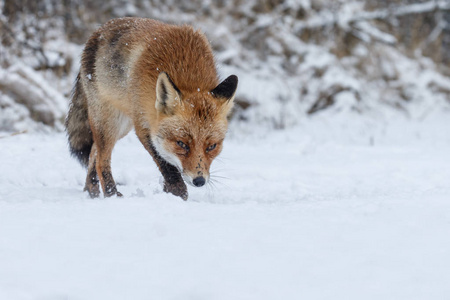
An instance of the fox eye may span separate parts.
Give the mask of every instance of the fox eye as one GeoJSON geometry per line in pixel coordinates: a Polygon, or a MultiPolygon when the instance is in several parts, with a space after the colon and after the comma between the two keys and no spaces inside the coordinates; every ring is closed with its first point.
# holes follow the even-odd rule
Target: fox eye
{"type": "Polygon", "coordinates": [[[213,145],[208,146],[206,150],[206,152],[209,152],[215,149],[216,148],[216,144],[211,144],[213,145]]]}
{"type": "Polygon", "coordinates": [[[189,146],[184,143],[181,141],[177,141],[177,145],[186,151],[189,151],[189,146]]]}

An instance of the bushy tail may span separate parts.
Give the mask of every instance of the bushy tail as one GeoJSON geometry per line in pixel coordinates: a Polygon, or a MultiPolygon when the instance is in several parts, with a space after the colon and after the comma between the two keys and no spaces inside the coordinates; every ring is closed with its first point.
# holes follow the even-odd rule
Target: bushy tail
{"type": "Polygon", "coordinates": [[[68,136],[69,146],[72,156],[78,159],[83,166],[87,167],[89,162],[89,157],[93,143],[92,133],[88,119],[87,99],[80,81],[80,75],[78,74],[74,88],[72,93],[72,97],[70,105],[70,109],[65,122],[66,129],[68,136]]]}

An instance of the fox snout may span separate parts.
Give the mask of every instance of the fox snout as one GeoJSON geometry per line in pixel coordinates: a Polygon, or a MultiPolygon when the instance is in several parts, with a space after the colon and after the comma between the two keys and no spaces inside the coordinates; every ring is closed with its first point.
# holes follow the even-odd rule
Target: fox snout
{"type": "Polygon", "coordinates": [[[199,187],[203,186],[206,182],[205,178],[202,176],[198,176],[200,177],[196,177],[193,181],[194,186],[199,187]]]}
{"type": "Polygon", "coordinates": [[[185,181],[186,182],[192,186],[197,187],[201,187],[208,183],[209,177],[209,176],[206,172],[202,171],[204,172],[198,172],[193,176],[188,172],[184,172],[183,171],[182,176],[185,181]]]}

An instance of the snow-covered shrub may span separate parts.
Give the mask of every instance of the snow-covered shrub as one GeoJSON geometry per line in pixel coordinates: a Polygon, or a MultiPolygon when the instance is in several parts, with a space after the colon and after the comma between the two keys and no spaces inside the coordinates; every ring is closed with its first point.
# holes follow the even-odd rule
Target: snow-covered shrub
{"type": "Polygon", "coordinates": [[[45,80],[43,76],[31,68],[18,63],[5,70],[0,69],[0,105],[1,109],[0,116],[0,128],[11,131],[19,131],[28,129],[26,125],[30,125],[31,121],[58,129],[62,129],[61,125],[64,119],[67,108],[66,99],[45,80]]]}
{"type": "MultiPolygon", "coordinates": [[[[174,23],[189,23],[206,32],[214,48],[221,74],[237,73],[240,80],[233,123],[248,122],[278,129],[293,126],[306,117],[324,112],[339,113],[346,111],[351,113],[383,115],[388,111],[399,111],[408,116],[415,118],[450,107],[449,79],[445,76],[450,74],[450,52],[446,51],[450,45],[450,2],[442,0],[417,1],[413,0],[379,1],[345,0],[335,1],[313,0],[237,0],[228,1],[198,0],[167,0],[95,1],[75,0],[64,2],[54,0],[7,2],[0,3],[0,24],[2,31],[2,47],[0,51],[0,66],[2,72],[13,72],[16,64],[25,65],[37,72],[48,84],[30,92],[36,92],[50,86],[67,105],[70,89],[77,72],[82,44],[93,30],[110,18],[128,16],[148,17],[174,23]]],[[[30,118],[28,123],[61,128],[60,110],[49,115],[40,113],[17,93],[11,93],[11,88],[3,84],[0,88],[1,105],[18,106],[14,111],[28,110],[21,118],[30,118]]],[[[14,126],[1,125],[0,130],[16,130],[14,126]]],[[[18,118],[10,117],[6,123],[13,124],[18,118]]],[[[46,104],[47,109],[54,109],[46,104]]]]}

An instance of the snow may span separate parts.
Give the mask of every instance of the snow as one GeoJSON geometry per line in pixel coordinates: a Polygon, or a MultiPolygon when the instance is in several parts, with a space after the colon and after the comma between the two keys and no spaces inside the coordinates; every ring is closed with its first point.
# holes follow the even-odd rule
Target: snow
{"type": "MultiPolygon", "coordinates": [[[[213,163],[211,184],[204,188],[188,187],[190,196],[187,202],[162,191],[161,176],[150,156],[132,133],[120,141],[114,151],[112,166],[114,175],[123,198],[91,199],[83,191],[85,172],[69,154],[63,124],[83,47],[68,36],[63,15],[49,1],[48,20],[27,13],[11,28],[17,37],[3,52],[0,74],[0,300],[58,299],[198,299],[450,299],[450,181],[450,125],[450,79],[442,73],[442,58],[426,58],[425,51],[439,35],[445,22],[442,11],[449,7],[450,2],[441,0],[418,3],[378,4],[369,12],[364,1],[285,1],[270,8],[252,0],[237,6],[230,2],[220,4],[196,2],[175,6],[170,3],[113,3],[103,9],[114,16],[139,15],[176,23],[188,23],[204,31],[212,44],[222,79],[234,73],[239,77],[236,108],[222,155],[213,163]],[[429,12],[437,23],[424,40],[418,32],[418,44],[407,56],[403,48],[408,46],[398,37],[410,31],[393,30],[409,24],[400,22],[398,17],[413,15],[419,25],[426,21],[425,12],[429,12]],[[392,28],[381,26],[375,20],[392,23],[392,28]],[[346,35],[358,38],[347,45],[346,35]]],[[[87,32],[92,32],[106,16],[100,7],[88,12],[83,4],[79,10],[85,18],[72,14],[71,19],[87,32]]]]}
{"type": "Polygon", "coordinates": [[[217,182],[208,188],[189,188],[190,197],[187,202],[163,192],[156,166],[132,133],[120,141],[113,154],[113,172],[124,198],[91,199],[82,191],[86,172],[69,155],[65,137],[62,133],[38,134],[0,135],[0,299],[299,299],[446,299],[450,297],[450,235],[450,182],[450,154],[449,115],[444,113],[413,121],[401,118],[381,119],[362,117],[346,112],[333,117],[328,113],[320,113],[313,119],[302,119],[297,126],[281,131],[264,132],[264,128],[252,126],[252,136],[239,130],[243,123],[232,124],[222,155],[213,164],[212,176],[217,182]]]}

